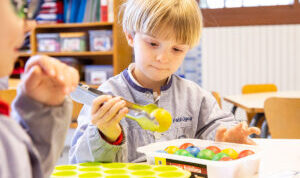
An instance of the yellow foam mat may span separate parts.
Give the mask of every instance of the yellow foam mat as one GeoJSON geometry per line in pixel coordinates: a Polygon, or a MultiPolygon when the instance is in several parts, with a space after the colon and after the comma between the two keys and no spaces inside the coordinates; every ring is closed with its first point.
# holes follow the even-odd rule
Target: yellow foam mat
{"type": "Polygon", "coordinates": [[[145,164],[125,163],[107,163],[87,162],[89,163],[84,163],[69,165],[62,165],[56,166],[50,178],[63,178],[61,177],[68,178],[172,178],[187,178],[191,176],[190,172],[184,170],[178,167],[165,165],[149,165],[145,164]]]}

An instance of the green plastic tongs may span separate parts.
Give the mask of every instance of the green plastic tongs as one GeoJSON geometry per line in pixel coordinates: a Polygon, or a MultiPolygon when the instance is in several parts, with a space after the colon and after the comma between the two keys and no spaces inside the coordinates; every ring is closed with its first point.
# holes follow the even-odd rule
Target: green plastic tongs
{"type": "MultiPolygon", "coordinates": [[[[172,120],[171,116],[168,112],[154,104],[143,105],[139,105],[128,101],[123,99],[126,103],[126,107],[127,107],[131,110],[130,114],[127,114],[126,117],[135,121],[145,130],[156,131],[160,132],[165,131],[170,127],[171,123],[170,123],[164,119],[156,118],[157,114],[158,109],[163,110],[164,114],[162,115],[166,116],[167,114],[167,120],[172,120]],[[161,124],[164,124],[164,126],[160,127],[161,124]],[[168,125],[170,126],[166,126],[166,124],[168,125]]],[[[80,83],[74,91],[70,94],[72,99],[77,102],[91,106],[94,99],[99,96],[102,95],[110,95],[101,91],[80,83]]],[[[159,118],[162,114],[158,114],[159,118]]]]}

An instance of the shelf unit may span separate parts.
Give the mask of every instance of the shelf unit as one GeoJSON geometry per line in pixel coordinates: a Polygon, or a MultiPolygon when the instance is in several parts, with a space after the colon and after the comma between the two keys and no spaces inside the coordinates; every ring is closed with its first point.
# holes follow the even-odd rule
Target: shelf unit
{"type": "Polygon", "coordinates": [[[78,57],[83,56],[110,56],[114,55],[113,51],[103,51],[105,52],[98,51],[100,52],[96,51],[87,51],[85,52],[36,52],[36,54],[52,56],[62,57],[67,56],[71,56],[73,57],[80,56],[78,57]]]}
{"type": "Polygon", "coordinates": [[[26,59],[33,55],[42,54],[55,57],[74,57],[78,59],[78,60],[91,59],[92,64],[99,65],[113,65],[114,75],[118,74],[126,68],[128,67],[132,60],[132,50],[129,46],[126,39],[122,29],[122,26],[119,24],[117,19],[120,5],[122,4],[123,0],[114,0],[114,15],[115,19],[114,22],[104,22],[82,23],[75,23],[53,24],[39,24],[32,32],[30,37],[31,45],[30,53],[22,52],[19,54],[19,58],[26,59]],[[43,53],[37,51],[37,42],[36,35],[39,33],[48,33],[71,32],[88,32],[88,30],[102,30],[100,29],[112,30],[113,34],[113,51],[96,51],[74,52],[59,52],[43,53]]]}

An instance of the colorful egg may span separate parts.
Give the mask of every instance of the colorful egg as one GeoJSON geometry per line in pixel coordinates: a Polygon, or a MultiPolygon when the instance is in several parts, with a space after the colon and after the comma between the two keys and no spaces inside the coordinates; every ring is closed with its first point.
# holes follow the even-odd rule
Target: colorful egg
{"type": "Polygon", "coordinates": [[[178,150],[173,154],[184,156],[193,157],[194,157],[191,153],[184,149],[180,149],[178,150]]]}
{"type": "Polygon", "coordinates": [[[190,146],[185,149],[195,157],[197,157],[197,156],[200,151],[200,149],[198,147],[194,146],[190,146]]]}
{"type": "Polygon", "coordinates": [[[217,161],[218,161],[222,158],[225,157],[229,157],[229,155],[225,153],[220,152],[220,153],[214,155],[214,158],[213,156],[212,160],[217,161]]]}
{"type": "Polygon", "coordinates": [[[228,148],[224,149],[220,152],[228,154],[232,159],[236,159],[238,157],[238,153],[233,149],[231,148],[228,148]]]}
{"type": "Polygon", "coordinates": [[[178,150],[180,149],[176,146],[167,146],[169,147],[165,148],[165,150],[163,150],[170,154],[173,154],[178,150]]]}
{"type": "Polygon", "coordinates": [[[200,151],[197,156],[198,158],[203,159],[211,160],[214,156],[215,155],[213,151],[206,149],[204,149],[200,151]]]}
{"type": "Polygon", "coordinates": [[[240,152],[238,156],[238,159],[251,155],[256,153],[251,150],[244,150],[240,152]]]}
{"type": "Polygon", "coordinates": [[[180,149],[185,149],[191,146],[194,146],[194,144],[190,143],[186,143],[182,144],[179,148],[180,149]]]}
{"type": "Polygon", "coordinates": [[[208,146],[209,147],[205,148],[211,150],[216,154],[221,152],[221,149],[215,146],[208,146]]]}
{"type": "Polygon", "coordinates": [[[164,150],[158,150],[155,152],[162,153],[168,153],[164,150]]]}
{"type": "Polygon", "coordinates": [[[230,157],[223,157],[218,161],[229,161],[234,160],[230,157]]]}

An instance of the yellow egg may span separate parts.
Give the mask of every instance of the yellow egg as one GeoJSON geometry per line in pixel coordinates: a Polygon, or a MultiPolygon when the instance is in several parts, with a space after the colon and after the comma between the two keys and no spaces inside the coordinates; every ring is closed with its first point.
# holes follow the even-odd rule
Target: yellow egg
{"type": "Polygon", "coordinates": [[[159,127],[157,131],[158,132],[163,132],[167,131],[170,127],[172,123],[172,117],[170,113],[164,109],[162,108],[157,108],[159,109],[155,109],[152,113],[151,111],[151,116],[155,118],[159,125],[159,127]]]}
{"type": "Polygon", "coordinates": [[[228,148],[224,149],[220,152],[228,154],[232,159],[236,159],[238,157],[238,153],[233,149],[231,148],[228,148]]]}
{"type": "Polygon", "coordinates": [[[178,150],[180,149],[176,146],[169,146],[163,150],[170,154],[173,154],[178,150]]]}

